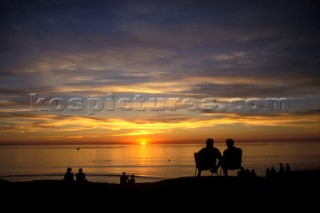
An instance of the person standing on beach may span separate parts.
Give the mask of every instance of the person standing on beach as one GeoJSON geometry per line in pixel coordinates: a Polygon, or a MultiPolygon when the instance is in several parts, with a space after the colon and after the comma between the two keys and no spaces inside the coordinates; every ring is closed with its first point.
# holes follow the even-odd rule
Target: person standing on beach
{"type": "Polygon", "coordinates": [[[80,168],[78,173],[76,174],[76,178],[77,182],[86,182],[85,173],[84,174],[82,168],[80,168]]]}
{"type": "Polygon", "coordinates": [[[279,174],[280,176],[284,174],[285,170],[285,169],[282,163],[280,163],[279,174]]]}
{"type": "Polygon", "coordinates": [[[122,185],[126,185],[127,184],[129,180],[128,177],[124,171],[120,177],[120,184],[122,185]]]}
{"type": "Polygon", "coordinates": [[[128,183],[131,185],[135,184],[135,178],[134,174],[132,174],[130,179],[128,183]]]}
{"type": "Polygon", "coordinates": [[[215,147],[214,146],[214,140],[210,138],[209,137],[206,141],[206,147],[202,148],[197,154],[198,158],[198,166],[197,164],[198,170],[198,175],[200,178],[202,170],[206,170],[211,169],[211,172],[216,172],[220,165],[220,161],[222,157],[221,152],[215,147]],[[218,164],[216,164],[217,159],[219,160],[218,164]]]}
{"type": "Polygon", "coordinates": [[[288,163],[287,162],[285,169],[285,174],[289,174],[291,170],[291,169],[288,163]]]}
{"type": "Polygon", "coordinates": [[[270,169],[268,167],[266,170],[266,175],[264,176],[269,177],[270,177],[270,169]]]}
{"type": "Polygon", "coordinates": [[[270,172],[270,177],[274,177],[277,176],[277,173],[274,167],[272,165],[270,172]]]}
{"type": "Polygon", "coordinates": [[[73,170],[71,169],[73,168],[69,167],[68,166],[67,171],[64,176],[64,181],[67,182],[73,182],[74,180],[74,175],[71,171],[73,170]]]}

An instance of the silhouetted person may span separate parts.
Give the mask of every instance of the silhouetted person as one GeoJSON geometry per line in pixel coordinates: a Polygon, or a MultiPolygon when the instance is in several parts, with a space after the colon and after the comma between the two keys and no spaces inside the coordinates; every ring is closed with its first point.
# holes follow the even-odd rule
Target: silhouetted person
{"type": "Polygon", "coordinates": [[[238,171],[238,177],[242,177],[245,176],[245,171],[243,166],[242,168],[241,166],[240,171],[238,171]]]}
{"type": "Polygon", "coordinates": [[[285,171],[285,169],[282,163],[280,163],[279,174],[279,175],[283,175],[285,171]]]}
{"type": "Polygon", "coordinates": [[[135,177],[132,173],[130,180],[129,178],[129,182],[128,183],[132,185],[133,184],[135,184],[135,177]]]}
{"type": "Polygon", "coordinates": [[[288,163],[287,162],[285,169],[285,174],[288,175],[290,173],[291,169],[288,163]]]}
{"type": "Polygon", "coordinates": [[[228,176],[228,170],[232,170],[239,169],[241,168],[242,158],[242,149],[238,148],[234,146],[234,141],[231,139],[227,139],[226,142],[226,144],[228,148],[223,152],[222,163],[223,173],[224,171],[225,176],[228,176]]]}
{"type": "Polygon", "coordinates": [[[126,185],[128,182],[128,177],[124,171],[123,173],[120,177],[120,184],[122,185],[126,185]]]}
{"type": "Polygon", "coordinates": [[[270,169],[268,167],[266,170],[266,177],[270,177],[271,176],[270,173],[270,169]]]}
{"type": "Polygon", "coordinates": [[[68,166],[67,171],[64,176],[64,181],[67,182],[73,182],[74,180],[74,174],[70,171],[72,171],[72,168],[69,167],[68,166]]]}
{"type": "Polygon", "coordinates": [[[249,169],[245,169],[244,174],[245,177],[249,177],[251,174],[251,173],[249,169]]]}
{"type": "Polygon", "coordinates": [[[206,140],[206,147],[201,149],[198,153],[195,153],[196,162],[198,170],[198,175],[200,178],[202,170],[211,170],[212,173],[217,173],[217,169],[219,168],[220,164],[218,161],[218,166],[216,163],[217,159],[220,161],[222,157],[221,154],[221,153],[218,149],[214,147],[214,140],[210,138],[206,140]]]}
{"type": "Polygon", "coordinates": [[[271,167],[270,172],[270,177],[274,177],[278,174],[277,173],[274,167],[271,167]]]}
{"type": "Polygon", "coordinates": [[[253,170],[252,168],[250,175],[250,177],[257,177],[257,175],[254,168],[253,170]]]}
{"type": "Polygon", "coordinates": [[[85,173],[84,174],[82,168],[80,168],[78,173],[76,174],[76,178],[77,182],[86,182],[85,173]]]}

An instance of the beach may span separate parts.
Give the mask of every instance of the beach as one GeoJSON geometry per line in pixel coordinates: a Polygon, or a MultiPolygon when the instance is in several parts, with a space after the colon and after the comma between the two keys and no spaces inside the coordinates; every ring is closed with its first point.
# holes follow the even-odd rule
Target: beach
{"type": "Polygon", "coordinates": [[[313,212],[318,210],[320,170],[320,48],[320,0],[272,0],[218,1],[180,0],[176,1],[114,0],[46,0],[0,0],[0,98],[0,212],[84,212],[90,213],[141,212],[224,212],[313,212]]]}
{"type": "Polygon", "coordinates": [[[23,182],[12,182],[1,180],[1,190],[5,200],[23,201],[30,200],[51,205],[64,205],[74,201],[81,206],[97,206],[129,208],[130,205],[137,206],[143,206],[148,204],[157,205],[161,208],[165,206],[178,206],[184,210],[190,207],[209,208],[220,208],[227,204],[229,208],[239,208],[243,205],[249,207],[253,204],[263,205],[267,208],[279,205],[284,208],[292,209],[298,206],[309,208],[316,204],[317,196],[316,194],[319,190],[319,183],[320,171],[306,170],[308,171],[295,171],[286,176],[279,176],[270,178],[262,177],[226,177],[222,176],[188,177],[170,179],[149,183],[139,183],[123,186],[119,184],[89,182],[82,184],[75,183],[68,184],[61,180],[42,180],[23,182]],[[121,205],[121,203],[129,205],[121,205]]]}
{"type": "MultiPolygon", "coordinates": [[[[195,144],[149,144],[144,146],[140,145],[64,145],[0,146],[0,178],[14,182],[38,180],[60,180],[68,167],[72,167],[72,171],[75,175],[81,167],[90,182],[98,182],[119,183],[119,175],[125,172],[129,175],[134,174],[136,178],[136,183],[151,182],[181,177],[186,177],[194,175],[195,171],[195,165],[193,153],[198,151],[205,146],[204,142],[195,144]]],[[[266,169],[273,167],[278,171],[280,162],[285,166],[289,163],[292,171],[311,170],[320,170],[319,156],[320,143],[310,142],[298,142],[276,143],[269,142],[267,143],[239,143],[237,146],[243,149],[243,158],[242,166],[246,169],[255,169],[256,174],[261,177],[265,176],[266,169]]],[[[225,143],[216,143],[215,146],[222,152],[226,147],[225,143]]],[[[211,172],[203,172],[203,176],[210,176],[211,172]]],[[[237,175],[231,172],[231,176],[237,175]]]]}

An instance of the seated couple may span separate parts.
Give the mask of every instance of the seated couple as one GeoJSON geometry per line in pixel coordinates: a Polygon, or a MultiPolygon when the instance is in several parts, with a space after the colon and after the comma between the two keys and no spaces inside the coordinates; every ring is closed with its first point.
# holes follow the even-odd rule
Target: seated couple
{"type": "Polygon", "coordinates": [[[196,165],[197,170],[198,168],[198,176],[202,176],[201,175],[202,170],[209,170],[213,173],[218,173],[217,171],[220,166],[222,167],[225,176],[228,176],[228,170],[231,170],[240,169],[242,160],[242,151],[241,149],[234,146],[234,142],[231,138],[226,140],[227,149],[223,151],[223,156],[222,156],[220,151],[216,148],[213,146],[214,142],[213,139],[209,138],[206,142],[206,147],[202,149],[198,152],[194,154],[196,165]]]}

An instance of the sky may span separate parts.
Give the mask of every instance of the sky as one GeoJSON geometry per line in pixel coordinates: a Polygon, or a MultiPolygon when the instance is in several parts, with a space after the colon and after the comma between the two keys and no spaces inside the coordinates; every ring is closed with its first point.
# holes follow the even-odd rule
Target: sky
{"type": "Polygon", "coordinates": [[[165,1],[118,1],[78,0],[65,1],[59,0],[35,1],[0,0],[0,144],[68,144],[85,143],[89,144],[112,143],[186,143],[201,142],[210,137],[221,143],[227,138],[232,138],[236,141],[290,141],[319,140],[320,126],[320,76],[319,72],[320,58],[320,5],[318,1],[165,1]]]}

